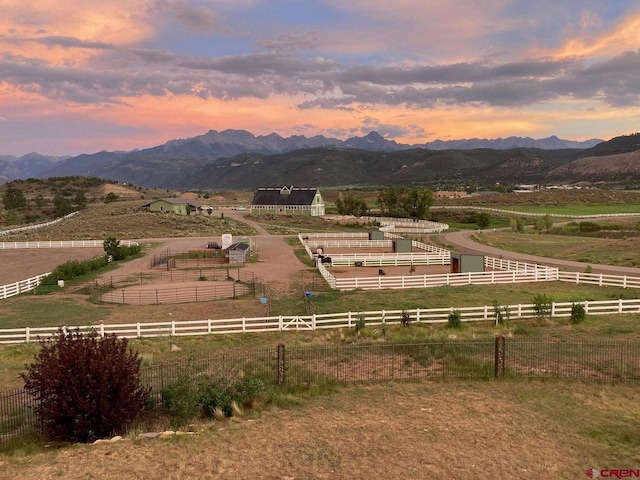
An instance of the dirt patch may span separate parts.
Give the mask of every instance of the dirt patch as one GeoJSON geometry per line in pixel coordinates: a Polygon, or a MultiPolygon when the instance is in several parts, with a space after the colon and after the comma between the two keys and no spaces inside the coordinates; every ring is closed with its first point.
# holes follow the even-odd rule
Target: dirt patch
{"type": "Polygon", "coordinates": [[[0,250],[0,285],[9,284],[20,281],[49,272],[59,265],[71,260],[86,260],[104,254],[103,248],[92,248],[80,247],[78,248],[55,248],[5,249],[0,250]]]}

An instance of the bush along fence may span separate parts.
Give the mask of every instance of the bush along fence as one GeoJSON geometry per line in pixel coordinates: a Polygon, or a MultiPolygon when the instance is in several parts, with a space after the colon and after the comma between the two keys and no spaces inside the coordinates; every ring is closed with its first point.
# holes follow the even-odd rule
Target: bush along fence
{"type": "MultiPolygon", "coordinates": [[[[84,333],[95,331],[101,336],[115,334],[120,337],[133,338],[141,338],[241,333],[260,333],[280,331],[310,331],[340,328],[354,328],[359,320],[367,326],[383,328],[387,325],[399,325],[404,323],[406,318],[410,323],[425,324],[446,324],[451,313],[458,312],[462,323],[471,322],[493,322],[514,321],[519,319],[552,318],[572,318],[577,304],[584,309],[584,315],[633,314],[640,314],[640,299],[622,299],[595,301],[553,302],[548,299],[541,303],[506,305],[490,305],[463,307],[421,308],[401,310],[388,310],[299,315],[287,315],[225,319],[212,319],[181,321],[143,322],[128,324],[98,324],[81,326],[69,325],[63,328],[77,328],[84,333]]],[[[0,329],[0,344],[28,343],[51,337],[59,330],[59,326],[0,329]]]]}
{"type": "MultiPolygon", "coordinates": [[[[294,391],[322,384],[345,385],[354,382],[366,382],[402,380],[457,379],[510,379],[527,378],[611,382],[640,380],[640,341],[598,341],[580,342],[532,341],[507,338],[500,336],[492,340],[446,340],[426,343],[346,345],[318,347],[286,347],[282,343],[275,348],[232,352],[181,362],[166,363],[142,367],[142,382],[151,388],[152,395],[160,406],[164,404],[163,395],[186,375],[206,375],[212,378],[254,378],[260,381],[269,389],[289,389],[294,391]]],[[[0,393],[0,443],[39,429],[32,398],[22,388],[0,393]]]]}

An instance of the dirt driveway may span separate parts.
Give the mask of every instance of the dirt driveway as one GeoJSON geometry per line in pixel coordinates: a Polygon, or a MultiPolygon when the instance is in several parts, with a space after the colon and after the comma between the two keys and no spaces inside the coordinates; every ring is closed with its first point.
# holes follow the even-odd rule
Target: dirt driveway
{"type": "MultiPolygon", "coordinates": [[[[249,212],[225,211],[227,217],[249,224],[257,230],[258,234],[254,238],[259,262],[247,264],[246,269],[257,275],[267,286],[271,294],[286,293],[295,285],[301,273],[308,268],[297,259],[293,252],[293,247],[287,244],[284,237],[271,235],[255,222],[244,218],[249,212]]],[[[68,249],[30,249],[0,250],[0,285],[9,284],[51,271],[57,266],[70,260],[85,260],[104,253],[101,248],[70,248],[68,249]]],[[[168,249],[172,251],[186,251],[192,248],[204,248],[209,241],[222,239],[207,237],[184,237],[182,238],[158,238],[136,239],[141,244],[145,257],[122,263],[119,268],[104,275],[105,277],[131,274],[150,271],[150,255],[164,253],[168,249]],[[148,244],[161,244],[154,248],[147,248],[148,244]]]]}

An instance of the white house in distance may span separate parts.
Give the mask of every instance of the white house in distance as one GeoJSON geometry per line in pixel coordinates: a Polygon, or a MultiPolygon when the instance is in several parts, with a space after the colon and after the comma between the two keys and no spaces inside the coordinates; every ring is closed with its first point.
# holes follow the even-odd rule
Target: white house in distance
{"type": "Polygon", "coordinates": [[[251,204],[251,215],[267,214],[290,215],[313,216],[321,216],[325,214],[325,205],[319,190],[317,187],[313,188],[286,186],[281,187],[269,188],[260,188],[255,194],[251,204]]]}

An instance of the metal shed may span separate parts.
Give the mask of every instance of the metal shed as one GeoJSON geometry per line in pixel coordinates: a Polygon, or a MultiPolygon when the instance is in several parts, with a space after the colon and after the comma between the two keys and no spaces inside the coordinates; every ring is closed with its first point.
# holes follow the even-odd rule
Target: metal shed
{"type": "Polygon", "coordinates": [[[397,239],[393,240],[393,251],[396,253],[411,253],[412,251],[412,241],[408,239],[397,239]]]}
{"type": "Polygon", "coordinates": [[[228,247],[227,252],[230,264],[242,264],[246,263],[246,260],[250,250],[249,244],[243,242],[235,243],[228,247]]]}
{"type": "Polygon", "coordinates": [[[482,255],[469,254],[455,253],[451,253],[451,273],[484,272],[484,256],[482,255]]]}

